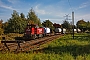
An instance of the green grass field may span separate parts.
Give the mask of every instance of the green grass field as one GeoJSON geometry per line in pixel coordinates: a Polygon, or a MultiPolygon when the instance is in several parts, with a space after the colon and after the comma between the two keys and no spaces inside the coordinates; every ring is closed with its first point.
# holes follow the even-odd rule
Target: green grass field
{"type": "Polygon", "coordinates": [[[20,53],[16,54],[12,53],[3,53],[5,54],[0,53],[0,60],[90,60],[90,34],[82,33],[78,33],[80,34],[75,34],[74,40],[70,34],[64,36],[59,38],[48,44],[46,44],[42,45],[46,47],[43,49],[42,48],[42,52],[37,52],[39,53],[34,52],[33,54],[33,52],[25,53],[20,53]]]}

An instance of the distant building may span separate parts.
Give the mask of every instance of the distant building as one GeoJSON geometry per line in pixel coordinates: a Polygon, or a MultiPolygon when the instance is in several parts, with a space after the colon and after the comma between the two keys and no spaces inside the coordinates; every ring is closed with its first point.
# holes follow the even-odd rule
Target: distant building
{"type": "Polygon", "coordinates": [[[53,26],[56,28],[61,28],[61,25],[59,24],[54,23],[53,26]]]}

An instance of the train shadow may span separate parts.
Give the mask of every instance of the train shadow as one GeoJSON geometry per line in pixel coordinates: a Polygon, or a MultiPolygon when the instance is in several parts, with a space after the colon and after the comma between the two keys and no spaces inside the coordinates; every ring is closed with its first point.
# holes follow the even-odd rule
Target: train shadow
{"type": "Polygon", "coordinates": [[[80,55],[82,55],[82,56],[86,54],[86,55],[89,54],[90,54],[90,45],[82,45],[84,46],[78,45],[74,45],[72,46],[62,46],[52,47],[48,46],[48,47],[43,49],[43,52],[47,54],[48,53],[63,54],[64,53],[71,53],[69,54],[73,56],[76,57],[80,55]]]}
{"type": "Polygon", "coordinates": [[[15,37],[15,41],[26,41],[35,40],[33,39],[26,39],[23,37],[15,37]]]}
{"type": "Polygon", "coordinates": [[[24,40],[23,37],[15,37],[15,40],[24,40]]]}

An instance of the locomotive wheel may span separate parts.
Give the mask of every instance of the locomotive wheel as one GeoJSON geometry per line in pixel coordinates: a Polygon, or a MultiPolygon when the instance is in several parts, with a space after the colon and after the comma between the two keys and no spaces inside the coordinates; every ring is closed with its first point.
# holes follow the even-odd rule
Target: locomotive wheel
{"type": "Polygon", "coordinates": [[[36,34],[34,35],[32,35],[32,39],[36,39],[37,38],[36,34]]]}
{"type": "Polygon", "coordinates": [[[42,38],[44,36],[41,34],[39,34],[39,37],[42,38]]]}
{"type": "Polygon", "coordinates": [[[41,34],[41,38],[43,38],[43,34],[41,34]]]}
{"type": "Polygon", "coordinates": [[[44,37],[42,33],[42,39],[44,37]]]}
{"type": "Polygon", "coordinates": [[[35,35],[32,35],[32,39],[35,39],[35,35]]]}

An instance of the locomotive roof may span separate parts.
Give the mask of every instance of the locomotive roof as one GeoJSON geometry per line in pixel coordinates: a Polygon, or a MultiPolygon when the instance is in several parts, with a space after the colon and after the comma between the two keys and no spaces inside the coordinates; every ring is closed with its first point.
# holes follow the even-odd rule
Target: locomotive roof
{"type": "Polygon", "coordinates": [[[32,24],[27,24],[27,26],[36,27],[40,27],[38,25],[32,24]]]}
{"type": "Polygon", "coordinates": [[[61,25],[60,24],[56,24],[56,23],[52,25],[55,27],[59,27],[60,29],[61,25]]]}

